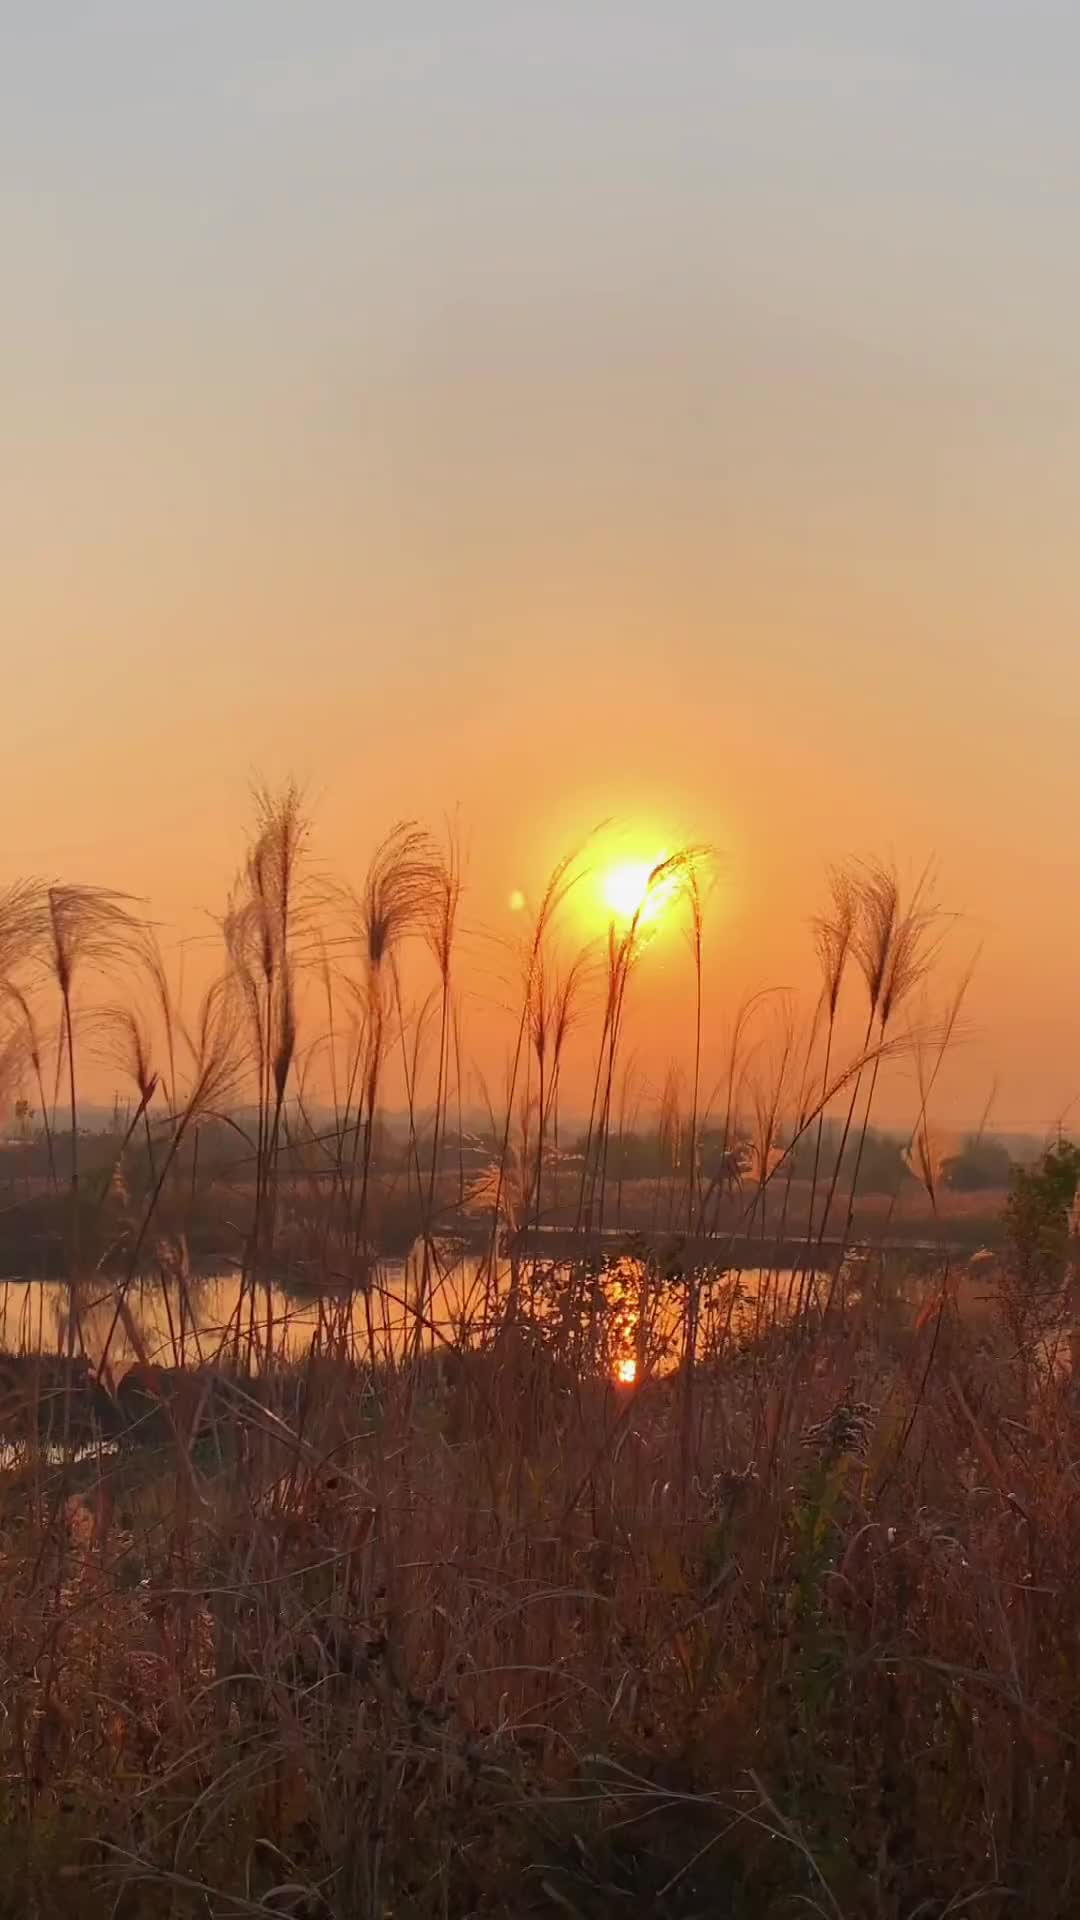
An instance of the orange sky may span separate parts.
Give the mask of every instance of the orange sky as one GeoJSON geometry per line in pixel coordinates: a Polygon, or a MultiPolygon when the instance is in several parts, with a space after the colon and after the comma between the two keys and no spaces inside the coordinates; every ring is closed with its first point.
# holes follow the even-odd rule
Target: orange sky
{"type": "MultiPolygon", "coordinates": [[[[807,929],[826,859],[874,851],[913,868],[936,855],[944,901],[965,915],[954,964],[983,943],[965,1043],[945,1088],[950,1115],[979,1114],[995,1076],[1000,1124],[1050,1125],[1080,1089],[1080,1025],[1073,976],[1078,583],[1073,534],[1080,453],[1075,216],[1080,154],[1071,89],[1080,32],[1068,6],[970,0],[878,10],[855,4],[502,6],[184,5],[90,0],[0,27],[5,401],[0,608],[7,723],[0,772],[4,870],[100,880],[150,896],[158,916],[185,931],[218,905],[239,850],[252,770],[309,782],[327,861],[354,872],[394,818],[458,809],[471,848],[469,921],[508,933],[507,900],[604,815],[646,852],[689,835],[719,844],[726,874],[710,969],[710,1035],[748,985],[809,982],[807,929]]],[[[659,966],[638,987],[642,1039],[655,1078],[675,1043],[674,995],[659,966]]],[[[471,1010],[479,1055],[498,1050],[481,967],[471,1010]]]]}

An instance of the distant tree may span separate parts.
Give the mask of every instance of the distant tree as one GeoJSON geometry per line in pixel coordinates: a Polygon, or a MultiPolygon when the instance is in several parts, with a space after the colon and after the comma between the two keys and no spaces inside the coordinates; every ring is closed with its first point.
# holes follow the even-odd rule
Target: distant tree
{"type": "MultiPolygon", "coordinates": [[[[630,1181],[687,1177],[692,1145],[689,1122],[674,1128],[654,1128],[611,1132],[607,1160],[609,1177],[630,1181]]],[[[701,1128],[697,1138],[698,1178],[708,1187],[737,1188],[746,1173],[750,1159],[749,1144],[734,1127],[726,1144],[722,1129],[701,1128]]],[[[571,1143],[571,1153],[579,1159],[585,1155],[590,1138],[583,1133],[571,1143]]]]}
{"type": "MultiPolygon", "coordinates": [[[[903,1146],[896,1137],[870,1129],[867,1133],[859,1168],[856,1192],[860,1194],[893,1193],[905,1181],[912,1177],[904,1157],[903,1146]]],[[[841,1182],[843,1186],[845,1176],[850,1180],[854,1158],[850,1148],[845,1154],[841,1182]]]]}
{"type": "MultiPolygon", "coordinates": [[[[858,1194],[893,1193],[911,1174],[904,1157],[903,1144],[899,1136],[869,1127],[859,1167],[857,1190],[858,1194]]],[[[798,1180],[811,1179],[818,1154],[814,1129],[807,1129],[797,1141],[791,1153],[793,1177],[798,1180]]],[[[820,1165],[830,1175],[844,1138],[844,1129],[836,1121],[829,1121],[823,1126],[820,1149],[820,1165]]],[[[858,1142],[849,1135],[845,1143],[838,1185],[841,1190],[849,1189],[858,1156],[858,1142]]]]}
{"type": "MultiPolygon", "coordinates": [[[[608,1151],[608,1170],[610,1176],[627,1181],[650,1178],[671,1171],[671,1154],[666,1150],[657,1130],[644,1133],[629,1131],[612,1133],[608,1151]]],[[[584,1155],[588,1144],[586,1135],[575,1143],[575,1152],[584,1155]]]]}
{"type": "Polygon", "coordinates": [[[962,1144],[959,1152],[946,1158],[941,1166],[944,1186],[955,1192],[977,1192],[1004,1188],[1009,1186],[1013,1164],[1008,1150],[1001,1142],[987,1137],[969,1136],[962,1144]]]}

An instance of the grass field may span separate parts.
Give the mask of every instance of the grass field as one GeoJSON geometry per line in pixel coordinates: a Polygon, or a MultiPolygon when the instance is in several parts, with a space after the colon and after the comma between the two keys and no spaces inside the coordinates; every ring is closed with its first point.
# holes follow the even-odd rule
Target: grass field
{"type": "Polygon", "coordinates": [[[925,881],[908,897],[879,866],[835,874],[815,933],[822,990],[805,1023],[786,1012],[764,1051],[754,1038],[758,1007],[737,1008],[718,1096],[703,1083],[701,966],[708,856],[688,848],[648,879],[686,917],[695,959],[694,1051],[656,1123],[672,1154],[662,1187],[617,1180],[629,983],[645,952],[636,911],[595,956],[567,956],[557,936],[573,863],[557,869],[518,955],[520,999],[504,1097],[491,1105],[489,1160],[465,1178],[452,1149],[465,1068],[455,940],[462,877],[454,847],[399,828],[353,892],[310,882],[304,812],[291,791],[266,796],[225,918],[222,969],[197,1008],[185,1008],[134,905],[100,889],[13,886],[0,904],[7,1091],[38,1105],[44,1189],[19,1203],[47,1214],[64,1294],[56,1324],[0,1366],[0,1914],[411,1916],[822,1914],[854,1920],[1075,1912],[1080,1828],[1076,1751],[1080,1678],[1080,1409],[1072,1383],[1068,1162],[1009,1202],[1007,1233],[983,1195],[953,1203],[938,1181],[930,1103],[963,996],[914,1034],[905,1014],[936,961],[941,923],[925,881]],[[917,1084],[904,1193],[853,1200],[883,1063],[905,1051],[917,1084]],[[388,1341],[392,1275],[379,1249],[390,1193],[378,1141],[390,1063],[409,1089],[406,1186],[416,1247],[388,1341]],[[83,1065],[100,1045],[130,1074],[132,1107],[103,1165],[76,1127],[83,1065]],[[569,1173],[559,1130],[565,1038],[591,1012],[595,1022],[590,1125],[569,1173]],[[448,1280],[447,1208],[470,1223],[468,1309],[449,1322],[435,1305],[448,1280]],[[196,1312],[197,1257],[235,1276],[229,1312],[211,1341],[196,1312]],[[284,1272],[314,1304],[302,1351],[285,1343],[278,1320],[284,1272]],[[735,1232],[762,1242],[753,1300],[742,1302],[724,1249],[735,1232]],[[911,1261],[865,1247],[905,1237],[999,1248],[911,1261]],[[597,1254],[597,1231],[618,1221],[648,1232],[630,1259],[597,1254]],[[236,1135],[242,1177],[206,1165],[211,1127],[236,1135]],[[405,949],[426,955],[432,987],[417,1009],[402,986],[405,949]],[[557,1218],[570,1238],[566,1258],[543,1259],[534,1229],[557,1218]],[[316,1056],[332,1123],[312,1125],[307,1100],[316,1056]]]}

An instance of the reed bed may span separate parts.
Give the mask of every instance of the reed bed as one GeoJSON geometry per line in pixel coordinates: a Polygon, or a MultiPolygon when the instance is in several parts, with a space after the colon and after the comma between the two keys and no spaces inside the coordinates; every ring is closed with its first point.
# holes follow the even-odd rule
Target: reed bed
{"type": "Polygon", "coordinates": [[[909,1157],[934,1211],[939,1198],[931,1106],[939,1065],[957,1033],[963,990],[919,1018],[946,927],[926,876],[909,892],[881,865],[845,868],[815,929],[822,990],[807,1019],[772,996],[735,1009],[721,1084],[707,1085],[702,982],[712,855],[694,846],[657,865],[637,911],[597,951],[567,952],[563,929],[582,859],[559,866],[512,961],[517,983],[505,1088],[490,1101],[480,1165],[465,1166],[461,850],[407,823],[391,832],[357,885],[330,885],[316,868],[300,793],[258,793],[252,835],[221,922],[222,968],[190,1009],[140,905],[100,889],[17,884],[0,899],[1,1066],[10,1096],[38,1101],[47,1193],[65,1217],[64,1306],[51,1339],[27,1327],[0,1367],[0,1914],[381,1916],[822,1914],[872,1920],[1076,1911],[1080,1837],[1076,1758],[1080,1673],[1080,1407],[1072,1381],[1070,1207],[1078,1171],[1063,1150],[1013,1201],[1000,1260],[906,1263],[852,1242],[854,1193],[885,1065],[903,1051],[917,1064],[909,1157]],[[605,1237],[620,1209],[617,1143],[639,1101],[629,1037],[636,970],[648,964],[649,902],[661,896],[687,927],[695,981],[684,1076],[668,1081],[659,1130],[671,1153],[648,1232],[605,1237]],[[127,1071],[132,1099],[102,1167],[79,1138],[78,1089],[91,1050],[127,1071]],[[189,1241],[210,1220],[236,1291],[227,1318],[209,1325],[189,1241]],[[567,1158],[566,1047],[593,1035],[584,1142],[567,1158]],[[405,1196],[414,1255],[401,1270],[380,1255],[380,1222],[405,1196]],[[299,1350],[281,1323],[282,1277],[304,1284],[309,1312],[299,1350]],[[390,1154],[383,1117],[389,1085],[404,1087],[407,1128],[390,1154]],[[207,1147],[224,1132],[235,1144],[224,1202],[207,1147]],[[752,1284],[732,1270],[735,1234],[761,1243],[752,1284]],[[537,1232],[557,1213],[570,1238],[553,1258],[537,1232]],[[809,1193],[793,1212],[795,1156],[809,1169],[809,1193]],[[468,1260],[452,1244],[452,1224],[472,1223],[468,1260]]]}

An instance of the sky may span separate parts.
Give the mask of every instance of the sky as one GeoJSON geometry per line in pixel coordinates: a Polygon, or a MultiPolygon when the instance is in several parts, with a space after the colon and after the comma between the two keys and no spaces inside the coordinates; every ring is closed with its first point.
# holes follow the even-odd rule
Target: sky
{"type": "MultiPolygon", "coordinates": [[[[252,773],[305,780],[318,813],[320,857],[357,878],[378,837],[399,816],[458,817],[469,849],[469,924],[506,936],[511,891],[535,895],[557,854],[609,817],[634,853],[704,838],[721,850],[709,959],[709,1044],[751,985],[811,986],[810,917],[828,860],[877,852],[912,873],[933,856],[942,900],[959,916],[947,966],[980,960],[943,1096],[959,1118],[994,1100],[1001,1124],[1051,1126],[1080,1092],[1075,828],[1080,590],[1073,539],[1080,466],[1079,16],[1068,0],[814,0],[617,0],[394,0],[213,0],[49,0],[0,14],[0,233],[3,237],[0,642],[5,664],[0,879],[27,871],[109,883],[149,897],[164,926],[186,933],[218,907],[239,853],[252,773]]],[[[675,954],[635,991],[653,1074],[676,1024],[675,954]]],[[[481,1053],[496,1029],[478,965],[472,1017],[481,1053]]]]}

